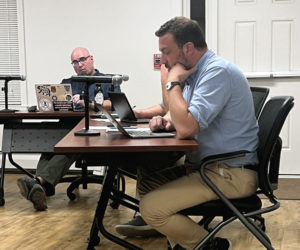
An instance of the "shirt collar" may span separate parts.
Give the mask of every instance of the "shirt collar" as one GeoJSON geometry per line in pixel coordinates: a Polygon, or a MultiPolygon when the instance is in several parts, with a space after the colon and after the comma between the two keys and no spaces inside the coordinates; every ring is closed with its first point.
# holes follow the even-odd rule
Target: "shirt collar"
{"type": "Polygon", "coordinates": [[[191,85],[193,85],[195,81],[201,73],[205,65],[206,65],[207,59],[215,55],[215,53],[211,50],[207,50],[200,59],[196,65],[197,71],[193,73],[187,78],[187,82],[191,85]]]}

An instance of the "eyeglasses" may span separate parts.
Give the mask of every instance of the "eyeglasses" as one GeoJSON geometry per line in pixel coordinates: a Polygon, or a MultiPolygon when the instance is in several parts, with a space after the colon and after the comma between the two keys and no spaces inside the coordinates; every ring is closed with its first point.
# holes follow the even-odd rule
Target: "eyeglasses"
{"type": "Polygon", "coordinates": [[[79,65],[79,63],[84,63],[90,56],[90,55],[86,57],[80,57],[79,60],[73,60],[71,63],[74,67],[79,65]]]}

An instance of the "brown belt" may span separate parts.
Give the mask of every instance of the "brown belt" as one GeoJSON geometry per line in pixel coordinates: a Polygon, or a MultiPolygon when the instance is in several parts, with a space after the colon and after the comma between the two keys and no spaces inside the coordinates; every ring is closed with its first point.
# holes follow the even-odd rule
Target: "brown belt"
{"type": "Polygon", "coordinates": [[[244,165],[243,168],[255,171],[257,171],[257,165],[244,165]]]}

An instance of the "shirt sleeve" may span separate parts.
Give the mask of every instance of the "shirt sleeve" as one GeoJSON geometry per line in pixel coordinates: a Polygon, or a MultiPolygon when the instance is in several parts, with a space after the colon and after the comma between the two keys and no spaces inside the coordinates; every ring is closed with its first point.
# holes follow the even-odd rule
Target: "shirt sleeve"
{"type": "Polygon", "coordinates": [[[192,98],[189,104],[189,111],[193,116],[199,123],[201,129],[206,129],[209,125],[215,118],[227,103],[230,97],[230,80],[228,75],[225,69],[221,67],[216,67],[209,70],[203,74],[196,83],[192,98]]]}

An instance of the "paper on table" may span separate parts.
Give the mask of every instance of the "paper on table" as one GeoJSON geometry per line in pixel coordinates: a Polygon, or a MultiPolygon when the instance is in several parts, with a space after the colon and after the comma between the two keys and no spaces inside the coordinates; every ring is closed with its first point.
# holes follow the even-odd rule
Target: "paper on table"
{"type": "MultiPolygon", "coordinates": [[[[111,122],[107,119],[97,118],[93,118],[92,120],[106,122],[111,122]]],[[[120,122],[120,119],[119,118],[115,119],[120,122]]]]}

